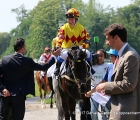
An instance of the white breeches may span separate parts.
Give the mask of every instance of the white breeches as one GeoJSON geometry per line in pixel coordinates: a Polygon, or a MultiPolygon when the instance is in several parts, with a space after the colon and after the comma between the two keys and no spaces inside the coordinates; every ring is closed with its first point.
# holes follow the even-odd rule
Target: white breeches
{"type": "MultiPolygon", "coordinates": [[[[68,56],[67,52],[71,49],[63,49],[61,52],[60,56],[63,60],[67,61],[66,60],[68,56]]],[[[85,49],[81,49],[84,51],[86,50],[87,57],[85,58],[89,58],[91,53],[90,54],[89,50],[85,49]]]]}

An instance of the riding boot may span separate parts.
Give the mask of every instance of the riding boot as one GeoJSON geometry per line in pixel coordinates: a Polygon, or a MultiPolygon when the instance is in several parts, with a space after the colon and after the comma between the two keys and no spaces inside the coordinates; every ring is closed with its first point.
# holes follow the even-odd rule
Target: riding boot
{"type": "Polygon", "coordinates": [[[49,77],[48,80],[51,91],[49,95],[49,98],[53,97],[54,92],[53,87],[52,81],[52,77],[49,77]]]}
{"type": "Polygon", "coordinates": [[[54,73],[57,79],[58,78],[59,78],[60,67],[62,63],[58,61],[57,61],[56,65],[56,69],[55,69],[54,73]]]}

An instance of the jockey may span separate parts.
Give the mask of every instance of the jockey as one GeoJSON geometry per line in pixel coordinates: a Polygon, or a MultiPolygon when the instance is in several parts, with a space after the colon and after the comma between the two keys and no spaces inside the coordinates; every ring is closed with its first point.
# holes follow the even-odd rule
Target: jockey
{"type": "Polygon", "coordinates": [[[58,39],[58,37],[57,35],[54,39],[53,37],[52,44],[52,51],[55,51],[57,47],[58,48],[60,46],[56,46],[56,43],[58,39]]]}
{"type": "MultiPolygon", "coordinates": [[[[44,53],[40,56],[40,58],[38,62],[41,64],[45,64],[51,57],[51,51],[49,47],[45,47],[44,49],[44,53]]],[[[44,78],[44,76],[46,72],[47,71],[41,71],[41,74],[40,79],[44,78]]]]}
{"type": "MultiPolygon", "coordinates": [[[[88,34],[85,29],[81,24],[77,23],[78,19],[78,18],[80,15],[79,11],[74,8],[72,8],[68,10],[65,15],[66,15],[67,21],[69,23],[64,24],[60,29],[58,33],[58,40],[56,44],[63,49],[61,52],[60,56],[56,59],[58,60],[56,64],[56,69],[54,73],[57,77],[59,74],[59,69],[62,62],[66,60],[68,55],[67,54],[67,53],[74,44],[75,42],[75,46],[80,46],[84,49],[86,49],[86,52],[89,54],[91,53],[85,48],[88,48],[90,44],[89,38],[88,34]]],[[[87,55],[89,58],[90,61],[91,59],[91,55],[87,55]]]]}
{"type": "MultiPolygon", "coordinates": [[[[58,39],[58,35],[54,38],[53,39],[51,45],[52,43],[52,51],[54,51],[60,47],[57,43],[59,38],[58,39]]],[[[63,26],[62,25],[58,27],[58,31],[61,29],[59,28],[63,26]]]]}

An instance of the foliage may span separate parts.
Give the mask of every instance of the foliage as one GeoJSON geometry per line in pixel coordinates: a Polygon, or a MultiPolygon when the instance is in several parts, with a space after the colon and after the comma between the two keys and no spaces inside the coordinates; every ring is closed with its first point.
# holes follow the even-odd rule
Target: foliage
{"type": "Polygon", "coordinates": [[[11,37],[12,36],[8,33],[0,33],[0,55],[2,55],[6,50],[8,46],[9,48],[11,37]]]}
{"type": "Polygon", "coordinates": [[[140,18],[140,9],[139,5],[135,4],[131,4],[128,6],[126,6],[122,8],[118,8],[117,12],[117,16],[115,16],[116,22],[117,22],[124,25],[126,28],[128,32],[128,40],[129,44],[133,47],[138,51],[140,51],[140,47],[139,49],[140,43],[140,20],[139,22],[140,18]]]}
{"type": "Polygon", "coordinates": [[[66,23],[65,13],[69,8],[74,7],[79,10],[80,14],[78,21],[80,23],[84,26],[89,34],[91,42],[91,45],[89,49],[91,51],[96,51],[96,45],[94,42],[94,38],[95,36],[99,36],[99,43],[97,43],[97,49],[103,48],[105,49],[109,49],[105,44],[105,36],[103,35],[103,31],[108,25],[116,22],[121,24],[125,26],[127,28],[128,34],[128,41],[130,45],[134,47],[137,51],[140,51],[140,37],[139,39],[140,33],[140,21],[139,23],[140,16],[140,12],[139,14],[140,8],[140,0],[131,0],[131,4],[127,6],[115,9],[111,8],[109,6],[105,8],[100,3],[95,0],[89,0],[88,3],[85,3],[81,0],[46,0],[42,1],[39,1],[38,5],[33,9],[30,11],[26,9],[24,5],[22,5],[18,8],[13,8],[11,12],[16,13],[17,17],[16,17],[18,22],[19,22],[18,26],[10,31],[10,33],[0,33],[0,45],[2,46],[0,49],[0,54],[1,56],[13,53],[13,44],[15,39],[21,37],[25,39],[26,40],[27,52],[26,56],[28,56],[34,58],[39,58],[43,51],[44,47],[48,46],[51,47],[51,42],[53,38],[57,35],[57,27],[65,23],[66,23]],[[5,34],[8,38],[4,38],[5,34]]]}
{"type": "Polygon", "coordinates": [[[47,1],[41,1],[35,9],[31,13],[31,18],[33,18],[32,24],[31,24],[30,28],[30,32],[29,41],[28,39],[27,44],[29,48],[28,54],[32,57],[35,58],[37,58],[42,54],[44,47],[49,46],[51,46],[51,42],[54,37],[56,36],[56,32],[59,25],[59,8],[60,10],[59,6],[61,6],[57,3],[59,3],[59,0],[51,0],[47,1]],[[29,49],[32,48],[31,50],[29,49]]]}

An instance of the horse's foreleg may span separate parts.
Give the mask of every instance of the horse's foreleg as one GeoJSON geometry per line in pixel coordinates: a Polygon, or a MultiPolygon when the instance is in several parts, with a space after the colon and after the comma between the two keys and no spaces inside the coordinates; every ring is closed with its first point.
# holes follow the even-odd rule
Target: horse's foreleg
{"type": "Polygon", "coordinates": [[[50,108],[53,108],[53,96],[51,96],[51,99],[50,108]]]}
{"type": "MultiPolygon", "coordinates": [[[[50,77],[48,78],[46,78],[46,91],[51,92],[52,92],[51,89],[50,88],[50,84],[49,79],[52,83],[52,78],[50,77]]],[[[53,104],[52,99],[53,99],[53,95],[51,95],[50,100],[51,98],[50,108],[53,108],[53,104]]],[[[53,94],[54,93],[52,93],[52,94],[53,94]]]]}
{"type": "Polygon", "coordinates": [[[78,104],[80,112],[80,120],[86,120],[86,111],[85,106],[83,101],[81,100],[82,101],[78,101],[78,104]]]}
{"type": "Polygon", "coordinates": [[[85,97],[86,96],[84,96],[82,101],[79,101],[79,106],[81,114],[80,115],[80,120],[91,120],[90,109],[90,99],[85,97]]]}
{"type": "Polygon", "coordinates": [[[70,111],[69,115],[70,113],[71,120],[76,120],[75,115],[76,115],[76,111],[75,110],[76,104],[75,100],[74,100],[70,98],[68,102],[68,106],[70,111]]]}
{"type": "Polygon", "coordinates": [[[45,108],[46,106],[46,94],[47,90],[45,84],[44,87],[44,96],[42,102],[42,108],[45,108]]]}
{"type": "Polygon", "coordinates": [[[43,104],[44,104],[43,101],[44,103],[42,96],[42,86],[40,82],[39,89],[41,102],[42,109],[43,107],[44,109],[43,104]]]}
{"type": "Polygon", "coordinates": [[[42,105],[42,89],[41,84],[38,84],[40,96],[41,102],[42,105]]]}

